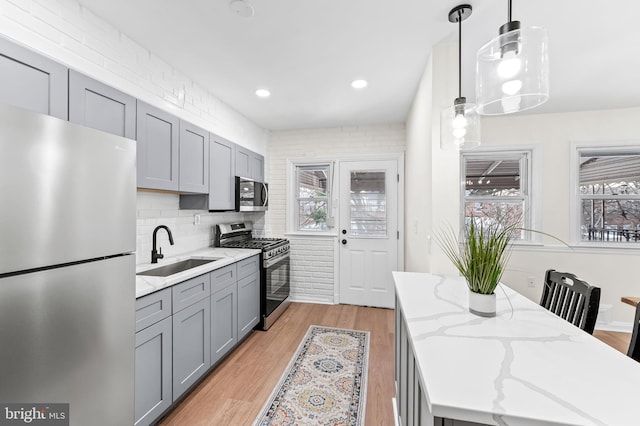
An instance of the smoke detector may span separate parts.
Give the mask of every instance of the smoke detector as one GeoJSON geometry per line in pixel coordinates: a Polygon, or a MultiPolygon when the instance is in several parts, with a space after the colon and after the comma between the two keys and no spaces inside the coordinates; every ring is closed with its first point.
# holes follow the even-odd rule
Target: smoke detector
{"type": "Polygon", "coordinates": [[[243,18],[248,18],[254,16],[254,8],[245,0],[232,0],[229,6],[230,10],[236,15],[243,18]]]}

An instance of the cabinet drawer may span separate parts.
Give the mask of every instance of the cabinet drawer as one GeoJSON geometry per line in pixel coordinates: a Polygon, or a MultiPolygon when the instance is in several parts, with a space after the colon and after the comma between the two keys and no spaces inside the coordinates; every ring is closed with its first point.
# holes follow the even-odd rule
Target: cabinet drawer
{"type": "Polygon", "coordinates": [[[136,326],[135,330],[137,332],[166,318],[172,313],[171,304],[171,289],[168,288],[163,290],[144,296],[136,300],[135,322],[136,326]]]}
{"type": "Polygon", "coordinates": [[[211,289],[212,293],[220,290],[228,286],[228,285],[236,283],[237,279],[237,263],[234,264],[223,267],[224,268],[217,269],[211,272],[211,289]]]}
{"type": "Polygon", "coordinates": [[[259,263],[260,255],[256,255],[249,258],[237,262],[237,269],[238,279],[241,279],[259,271],[259,263]]]}
{"type": "Polygon", "coordinates": [[[175,313],[196,302],[210,296],[211,292],[210,274],[207,273],[175,285],[172,288],[173,312],[175,313]]]}

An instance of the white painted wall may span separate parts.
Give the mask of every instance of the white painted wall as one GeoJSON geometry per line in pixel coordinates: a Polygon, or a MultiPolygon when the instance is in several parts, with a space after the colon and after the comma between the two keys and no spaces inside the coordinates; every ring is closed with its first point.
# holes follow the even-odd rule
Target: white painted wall
{"type": "MultiPolygon", "coordinates": [[[[454,45],[444,42],[434,48],[407,122],[407,183],[406,212],[408,236],[405,267],[407,271],[421,271],[426,269],[435,273],[456,273],[451,264],[434,241],[425,246],[423,232],[411,232],[426,229],[426,239],[448,222],[458,228],[460,183],[459,174],[459,154],[439,150],[439,113],[457,96],[451,84],[456,82],[457,75],[454,45]],[[413,181],[423,182],[431,188],[431,198],[426,194],[413,195],[419,188],[409,188],[413,181]],[[424,142],[431,142],[431,159],[422,150],[424,142]],[[425,257],[429,259],[426,268],[421,260],[425,257]],[[430,141],[426,135],[431,131],[430,141]]],[[[570,170],[570,142],[575,141],[601,141],[640,140],[640,128],[637,124],[640,113],[640,108],[616,110],[576,112],[559,114],[533,114],[482,118],[482,138],[484,146],[534,146],[539,149],[542,174],[540,191],[533,195],[541,199],[540,229],[570,242],[569,228],[570,170]]],[[[567,248],[549,239],[540,247],[516,247],[503,278],[504,282],[535,301],[539,301],[545,271],[550,268],[572,272],[587,281],[602,288],[601,305],[611,305],[611,318],[614,323],[632,323],[634,309],[619,302],[622,295],[640,295],[640,281],[635,270],[640,263],[640,249],[605,249],[567,248]],[[528,287],[527,280],[530,276],[534,278],[536,287],[528,287]]]]}
{"type": "Polygon", "coordinates": [[[337,236],[322,236],[287,234],[286,219],[287,159],[294,158],[324,159],[328,160],[347,157],[360,158],[365,155],[404,153],[406,136],[404,124],[384,124],[370,126],[278,131],[271,132],[268,150],[270,177],[270,204],[266,227],[269,233],[275,236],[286,236],[291,241],[291,300],[321,303],[338,303],[334,296],[337,292],[336,272],[337,236]]]}
{"type": "MultiPolygon", "coordinates": [[[[173,65],[167,63],[150,51],[141,46],[73,0],[0,0],[0,35],[93,78],[255,151],[265,155],[268,136],[268,132],[225,104],[173,65]],[[178,94],[182,89],[185,93],[184,106],[178,99],[178,94]]],[[[167,224],[172,230],[176,244],[170,247],[163,230],[161,236],[163,251],[168,257],[211,245],[211,228],[215,223],[242,220],[253,220],[260,233],[264,234],[265,214],[211,213],[206,211],[178,210],[178,194],[140,192],[137,197],[138,222],[137,233],[137,263],[149,263],[152,239],[151,234],[156,225],[167,224]],[[197,212],[201,217],[200,225],[193,225],[193,216],[197,212]]]]}

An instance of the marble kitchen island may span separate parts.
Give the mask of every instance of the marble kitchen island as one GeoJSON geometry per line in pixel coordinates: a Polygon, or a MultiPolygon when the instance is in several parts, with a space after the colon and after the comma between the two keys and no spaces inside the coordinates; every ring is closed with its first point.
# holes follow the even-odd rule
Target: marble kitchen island
{"type": "Polygon", "coordinates": [[[551,313],[525,297],[505,286],[497,292],[497,314],[495,318],[482,318],[468,312],[467,289],[463,278],[420,273],[394,272],[396,291],[396,407],[402,425],[587,425],[623,426],[640,424],[637,407],[640,384],[640,364],[551,313]]]}

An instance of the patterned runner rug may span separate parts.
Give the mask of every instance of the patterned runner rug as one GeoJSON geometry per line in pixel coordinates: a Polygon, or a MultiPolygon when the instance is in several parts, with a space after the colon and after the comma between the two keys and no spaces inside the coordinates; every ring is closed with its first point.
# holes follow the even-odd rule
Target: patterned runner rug
{"type": "Polygon", "coordinates": [[[369,345],[369,332],[316,326],[311,325],[275,389],[255,421],[253,426],[308,425],[328,425],[335,426],[364,424],[366,400],[366,386],[369,345]]]}

